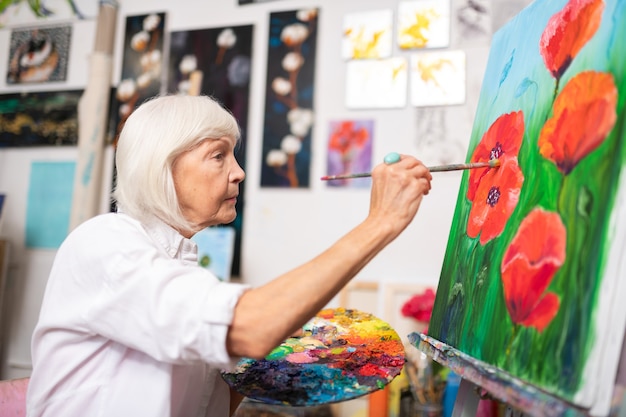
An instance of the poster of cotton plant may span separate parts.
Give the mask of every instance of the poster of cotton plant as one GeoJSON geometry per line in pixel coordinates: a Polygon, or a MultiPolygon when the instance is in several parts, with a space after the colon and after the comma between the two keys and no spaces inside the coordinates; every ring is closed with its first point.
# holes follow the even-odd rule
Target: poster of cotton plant
{"type": "Polygon", "coordinates": [[[115,89],[111,102],[109,126],[109,140],[114,142],[120,128],[136,107],[148,98],[158,94],[162,84],[165,26],[166,13],[151,13],[126,17],[123,45],[122,67],[121,78],[115,89]]]}
{"type": "Polygon", "coordinates": [[[301,9],[296,11],[275,12],[270,14],[265,105],[263,135],[263,147],[261,175],[261,187],[307,188],[310,184],[311,142],[314,115],[314,75],[316,52],[316,41],[318,9],[301,9]]]}

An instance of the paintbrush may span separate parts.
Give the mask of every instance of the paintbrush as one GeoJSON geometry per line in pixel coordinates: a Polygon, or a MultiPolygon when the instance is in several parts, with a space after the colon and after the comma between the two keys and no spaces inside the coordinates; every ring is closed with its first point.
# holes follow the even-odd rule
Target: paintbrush
{"type": "MultiPolygon", "coordinates": [[[[430,172],[438,172],[462,170],[482,168],[493,168],[497,167],[501,164],[498,159],[493,159],[485,162],[467,163],[441,165],[428,167],[430,172]]],[[[370,177],[372,172],[360,173],[340,175],[322,176],[320,180],[333,180],[348,179],[370,177]]]]}

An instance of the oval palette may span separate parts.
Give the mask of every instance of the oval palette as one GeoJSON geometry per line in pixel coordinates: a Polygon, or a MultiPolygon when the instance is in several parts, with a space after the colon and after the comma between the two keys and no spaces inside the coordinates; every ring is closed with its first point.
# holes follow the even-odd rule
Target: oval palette
{"type": "Polygon", "coordinates": [[[404,346],[398,335],[389,324],[368,313],[349,309],[339,308],[322,310],[303,327],[303,335],[289,338],[262,360],[244,358],[239,361],[234,372],[221,374],[225,381],[234,389],[246,397],[265,403],[295,406],[311,406],[344,401],[367,394],[382,388],[400,374],[405,361],[404,346]]]}

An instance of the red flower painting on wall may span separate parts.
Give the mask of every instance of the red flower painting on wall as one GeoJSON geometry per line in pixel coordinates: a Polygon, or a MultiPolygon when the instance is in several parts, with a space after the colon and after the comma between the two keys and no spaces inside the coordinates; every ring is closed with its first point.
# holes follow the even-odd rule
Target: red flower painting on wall
{"type": "MultiPolygon", "coordinates": [[[[494,121],[485,133],[475,149],[470,159],[470,162],[487,162],[494,159],[499,159],[502,165],[505,159],[513,158],[517,158],[522,141],[524,132],[524,120],[522,111],[518,111],[501,115],[494,121]]],[[[467,197],[470,201],[474,201],[476,191],[483,177],[493,170],[492,168],[484,168],[470,171],[467,197]]]]}
{"type": "Polygon", "coordinates": [[[566,253],[566,229],[558,213],[549,212],[541,208],[536,208],[530,212],[522,222],[515,236],[508,247],[502,259],[501,272],[506,306],[513,323],[528,327],[533,327],[541,332],[557,314],[560,304],[560,300],[557,294],[546,291],[556,272],[564,262],[566,253]]]}
{"type": "Polygon", "coordinates": [[[562,76],[574,58],[582,48],[594,35],[600,25],[604,4],[603,0],[571,0],[562,10],[551,17],[540,39],[540,52],[548,69],[557,80],[562,76]]]}
{"type": "Polygon", "coordinates": [[[336,151],[347,157],[356,149],[360,148],[365,145],[365,144],[369,138],[369,134],[366,128],[356,128],[354,121],[342,121],[331,134],[328,145],[331,150],[336,151]]]}
{"type": "Polygon", "coordinates": [[[328,146],[329,152],[334,152],[338,155],[343,166],[343,170],[340,174],[348,174],[352,172],[352,163],[359,153],[365,146],[370,139],[370,134],[367,128],[352,121],[343,121],[338,123],[330,135],[328,146]]]}
{"type": "Polygon", "coordinates": [[[567,176],[580,160],[599,146],[611,131],[616,121],[617,89],[612,75],[608,73],[586,71],[578,74],[569,81],[555,100],[553,108],[553,115],[545,124],[541,131],[538,143],[541,155],[555,163],[560,171],[567,176]]]}

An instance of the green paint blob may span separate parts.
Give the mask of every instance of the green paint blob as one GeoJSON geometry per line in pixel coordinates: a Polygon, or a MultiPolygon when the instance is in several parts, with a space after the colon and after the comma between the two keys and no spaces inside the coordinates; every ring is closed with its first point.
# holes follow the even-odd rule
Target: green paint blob
{"type": "Polygon", "coordinates": [[[269,355],[266,356],[266,360],[278,360],[283,358],[288,355],[288,354],[293,353],[293,349],[290,347],[285,345],[281,345],[272,350],[269,355]]]}

